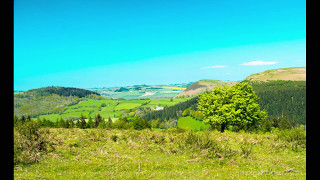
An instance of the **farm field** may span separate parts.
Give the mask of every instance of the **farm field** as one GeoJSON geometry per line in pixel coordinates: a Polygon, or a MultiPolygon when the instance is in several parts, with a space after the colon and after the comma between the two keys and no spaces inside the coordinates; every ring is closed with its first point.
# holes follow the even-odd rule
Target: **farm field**
{"type": "Polygon", "coordinates": [[[197,131],[200,131],[205,130],[211,127],[210,126],[210,125],[204,123],[203,121],[197,120],[190,116],[185,116],[187,117],[181,117],[179,118],[177,123],[177,127],[181,128],[186,129],[197,131]]]}
{"type": "Polygon", "coordinates": [[[176,96],[185,90],[188,86],[192,84],[192,82],[188,82],[190,83],[186,83],[167,85],[138,85],[121,87],[101,88],[89,88],[87,89],[98,93],[105,97],[114,98],[132,99],[147,98],[155,99],[164,98],[171,98],[176,96]]]}
{"type": "Polygon", "coordinates": [[[62,114],[54,114],[40,115],[39,118],[44,118],[48,120],[55,121],[61,117],[65,119],[68,118],[79,118],[81,114],[87,117],[91,116],[93,119],[98,113],[106,119],[110,116],[114,120],[118,118],[123,112],[121,111],[132,109],[139,107],[149,107],[153,109],[157,106],[163,107],[166,106],[171,106],[181,102],[185,101],[190,98],[183,98],[171,99],[167,98],[165,99],[161,99],[139,100],[97,100],[89,99],[82,101],[77,104],[65,107],[62,114]],[[105,103],[105,107],[101,106],[105,103]]]}
{"type": "Polygon", "coordinates": [[[132,130],[81,129],[76,128],[72,129],[56,128],[50,130],[48,140],[53,143],[55,148],[50,150],[42,156],[38,163],[15,165],[14,170],[14,179],[137,179],[306,179],[306,153],[305,148],[292,149],[292,144],[278,138],[278,133],[257,134],[253,133],[238,133],[226,131],[222,133],[216,131],[196,132],[177,132],[173,130],[161,131],[144,130],[140,131],[132,130]],[[203,144],[210,143],[204,148],[203,144]]]}

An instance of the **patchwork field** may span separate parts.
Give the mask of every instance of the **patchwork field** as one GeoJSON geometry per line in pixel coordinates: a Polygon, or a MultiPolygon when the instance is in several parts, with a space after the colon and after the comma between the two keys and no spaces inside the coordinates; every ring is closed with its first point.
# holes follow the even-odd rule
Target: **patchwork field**
{"type": "Polygon", "coordinates": [[[162,99],[140,100],[99,100],[87,99],[86,101],[82,101],[77,104],[65,107],[61,114],[54,114],[40,115],[39,118],[44,118],[48,120],[55,121],[61,117],[65,119],[70,118],[79,118],[81,114],[87,117],[91,116],[93,118],[99,113],[102,117],[106,118],[111,117],[113,121],[118,118],[123,112],[125,110],[133,109],[139,107],[144,107],[144,108],[148,107],[153,109],[157,106],[161,107],[170,106],[174,105],[180,102],[185,101],[190,98],[182,98],[172,99],[166,98],[168,99],[162,99]]]}
{"type": "Polygon", "coordinates": [[[174,97],[184,91],[188,86],[192,84],[190,81],[190,83],[186,83],[167,85],[138,85],[122,87],[102,88],[89,88],[87,89],[98,93],[105,97],[114,98],[132,99],[147,98],[155,99],[164,98],[169,98],[174,97]]]}

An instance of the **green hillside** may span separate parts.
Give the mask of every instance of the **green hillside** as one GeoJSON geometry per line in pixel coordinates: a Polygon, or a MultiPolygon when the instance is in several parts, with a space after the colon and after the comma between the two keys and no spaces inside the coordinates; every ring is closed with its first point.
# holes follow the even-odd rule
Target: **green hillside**
{"type": "MultiPolygon", "coordinates": [[[[301,124],[306,124],[306,81],[270,81],[266,82],[254,81],[250,81],[250,83],[259,98],[258,103],[260,105],[261,109],[265,109],[268,113],[269,119],[276,118],[284,116],[288,117],[290,122],[294,125],[301,124]]],[[[197,96],[182,103],[177,104],[166,109],[158,111],[153,111],[149,112],[143,117],[149,120],[159,119],[161,123],[163,121],[166,119],[177,119],[182,117],[182,112],[189,107],[196,112],[197,96]]]]}
{"type": "Polygon", "coordinates": [[[62,96],[76,96],[80,98],[84,97],[91,94],[100,95],[99,93],[84,89],[69,87],[64,87],[51,86],[47,87],[40,88],[34,89],[32,89],[26,92],[28,95],[28,93],[32,93],[34,92],[36,97],[43,96],[48,96],[54,94],[56,94],[62,96]]]}
{"type": "Polygon", "coordinates": [[[82,100],[82,98],[88,96],[98,98],[103,98],[98,93],[83,89],[76,88],[60,87],[43,87],[45,88],[32,89],[27,91],[14,94],[14,114],[18,116],[26,115],[30,115],[31,117],[35,117],[39,115],[50,114],[59,114],[63,113],[66,107],[72,105],[76,104],[82,100]]]}

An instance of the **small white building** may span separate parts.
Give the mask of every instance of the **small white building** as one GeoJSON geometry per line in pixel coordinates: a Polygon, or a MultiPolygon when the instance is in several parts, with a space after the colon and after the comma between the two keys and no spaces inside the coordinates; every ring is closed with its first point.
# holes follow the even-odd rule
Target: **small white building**
{"type": "Polygon", "coordinates": [[[160,107],[156,106],[156,108],[152,110],[163,110],[164,108],[165,107],[160,107]]]}

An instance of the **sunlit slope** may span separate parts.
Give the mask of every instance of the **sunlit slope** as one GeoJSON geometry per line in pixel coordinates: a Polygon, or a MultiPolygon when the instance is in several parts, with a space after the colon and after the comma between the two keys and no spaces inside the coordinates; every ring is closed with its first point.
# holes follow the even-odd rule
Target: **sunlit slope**
{"type": "Polygon", "coordinates": [[[257,81],[279,80],[283,80],[300,81],[305,81],[306,79],[306,67],[294,67],[290,68],[286,68],[269,70],[254,74],[251,75],[244,79],[244,80],[257,81]]]}
{"type": "Polygon", "coordinates": [[[195,82],[189,86],[186,90],[179,94],[177,97],[190,96],[198,95],[199,94],[206,91],[207,90],[212,90],[214,87],[219,86],[232,86],[237,82],[226,81],[216,80],[206,79],[202,79],[204,80],[200,80],[196,82],[195,82]]]}

